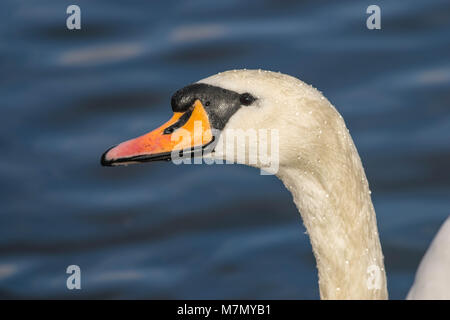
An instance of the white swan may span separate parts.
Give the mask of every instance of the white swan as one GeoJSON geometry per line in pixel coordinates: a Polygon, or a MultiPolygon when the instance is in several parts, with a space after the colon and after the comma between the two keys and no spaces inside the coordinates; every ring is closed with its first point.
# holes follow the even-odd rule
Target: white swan
{"type": "MultiPolygon", "coordinates": [[[[204,157],[215,159],[225,159],[264,168],[262,160],[258,158],[256,163],[251,163],[249,155],[258,153],[254,145],[244,147],[245,157],[237,157],[237,145],[230,150],[225,147],[230,140],[229,132],[253,129],[260,135],[259,129],[268,129],[278,133],[279,160],[276,174],[291,193],[309,234],[318,269],[320,294],[322,299],[384,299],[388,297],[382,250],[380,245],[375,214],[368,184],[360,158],[343,119],[330,102],[316,89],[293,77],[279,73],[257,70],[233,70],[215,75],[188,86],[176,92],[171,101],[174,116],[165,124],[148,134],[122,143],[106,151],[102,157],[102,164],[108,166],[138,162],[171,159],[178,150],[185,149],[184,154],[203,147],[204,157]],[[188,139],[179,139],[186,132],[191,135],[188,139]],[[211,133],[211,129],[222,130],[219,134],[211,133]],[[194,134],[199,127],[202,135],[194,134]]],[[[450,284],[446,271],[449,266],[449,251],[450,221],[441,231],[425,260],[444,257],[447,269],[428,267],[434,263],[423,263],[417,275],[416,281],[409,298],[448,298],[450,284]],[[427,278],[436,271],[446,279],[447,288],[437,281],[429,285],[427,278]],[[441,284],[441,290],[434,289],[441,284]]],[[[269,140],[269,149],[275,151],[276,146],[269,140]]]]}
{"type": "Polygon", "coordinates": [[[417,300],[440,299],[450,300],[450,216],[444,223],[435,237],[422,260],[417,271],[414,284],[408,294],[407,299],[417,300]]]}

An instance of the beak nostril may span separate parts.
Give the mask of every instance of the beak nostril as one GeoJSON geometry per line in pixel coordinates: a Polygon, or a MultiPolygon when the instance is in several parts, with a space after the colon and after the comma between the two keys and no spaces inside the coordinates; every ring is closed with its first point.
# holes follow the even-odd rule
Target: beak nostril
{"type": "Polygon", "coordinates": [[[193,107],[192,107],[187,111],[179,118],[177,122],[164,129],[163,133],[164,135],[171,134],[176,130],[181,127],[185,125],[190,118],[193,112],[193,107]]]}
{"type": "Polygon", "coordinates": [[[174,132],[175,128],[171,126],[171,127],[166,128],[163,133],[164,134],[170,134],[174,132]]]}

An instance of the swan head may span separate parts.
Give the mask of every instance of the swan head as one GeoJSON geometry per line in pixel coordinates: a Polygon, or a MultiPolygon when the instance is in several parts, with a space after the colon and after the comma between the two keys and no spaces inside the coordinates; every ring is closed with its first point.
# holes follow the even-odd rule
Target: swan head
{"type": "Polygon", "coordinates": [[[254,166],[265,170],[270,173],[277,173],[279,168],[302,167],[309,170],[318,170],[314,164],[323,161],[332,160],[329,155],[329,149],[336,146],[336,134],[345,128],[342,118],[328,100],[317,90],[296,78],[281,73],[259,70],[232,70],[208,77],[179,90],[172,96],[171,103],[174,114],[170,120],[158,128],[140,137],[126,141],[106,151],[102,156],[101,163],[106,166],[120,165],[147,161],[184,159],[199,155],[209,160],[234,162],[254,166]]]}
{"type": "Polygon", "coordinates": [[[366,177],[358,154],[342,118],[333,106],[318,90],[291,76],[262,70],[233,70],[214,75],[178,90],[172,97],[171,103],[174,114],[170,120],[158,128],[140,137],[126,141],[106,151],[101,158],[102,165],[110,166],[149,161],[164,160],[181,161],[193,159],[234,162],[261,168],[264,172],[277,175],[291,192],[308,231],[319,271],[321,297],[333,299],[340,298],[386,298],[387,294],[382,252],[377,234],[375,214],[371,201],[366,177]],[[374,289],[367,286],[367,270],[376,264],[381,284],[374,289]]]}

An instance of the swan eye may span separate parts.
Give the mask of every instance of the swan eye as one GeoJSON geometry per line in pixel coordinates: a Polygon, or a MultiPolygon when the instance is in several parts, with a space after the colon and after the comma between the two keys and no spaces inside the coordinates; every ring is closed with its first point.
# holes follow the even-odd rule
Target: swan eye
{"type": "Polygon", "coordinates": [[[256,99],[257,98],[253,97],[250,93],[244,93],[240,95],[240,103],[243,105],[248,106],[252,104],[256,99]]]}

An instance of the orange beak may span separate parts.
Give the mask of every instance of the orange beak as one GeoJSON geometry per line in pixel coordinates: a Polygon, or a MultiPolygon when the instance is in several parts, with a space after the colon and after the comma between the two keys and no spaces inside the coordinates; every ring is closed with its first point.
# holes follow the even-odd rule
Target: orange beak
{"type": "Polygon", "coordinates": [[[200,150],[211,144],[214,140],[212,133],[208,116],[200,100],[196,100],[189,110],[185,112],[175,112],[172,118],[167,122],[158,128],[142,136],[123,142],[116,146],[109,149],[102,155],[101,164],[105,166],[123,165],[133,163],[162,160],[169,160],[176,156],[184,155],[189,153],[193,154],[195,150],[200,150]]]}

